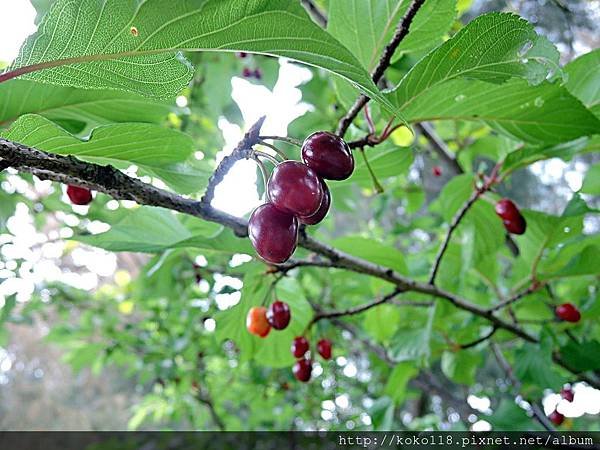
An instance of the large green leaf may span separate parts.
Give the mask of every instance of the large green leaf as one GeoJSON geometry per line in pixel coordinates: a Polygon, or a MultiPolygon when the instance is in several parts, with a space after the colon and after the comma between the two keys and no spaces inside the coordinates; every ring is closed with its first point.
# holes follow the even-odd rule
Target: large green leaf
{"type": "Polygon", "coordinates": [[[558,62],[558,52],[546,38],[536,34],[532,26],[522,18],[510,13],[490,13],[479,17],[468,24],[449,40],[430,53],[416,64],[401,81],[397,87],[390,95],[391,101],[403,111],[414,103],[421,102],[421,97],[431,89],[457,78],[475,79],[492,83],[502,83],[513,77],[525,78],[530,84],[538,84],[544,80],[550,71],[556,69],[558,62]]]}
{"type": "Polygon", "coordinates": [[[560,350],[561,356],[565,363],[570,367],[577,371],[600,370],[600,342],[596,340],[588,340],[578,343],[569,340],[560,350]]]}
{"type": "MultiPolygon", "coordinates": [[[[387,148],[379,148],[375,151],[365,150],[371,167],[376,176],[381,180],[407,173],[414,159],[413,151],[410,148],[391,146],[387,148]]],[[[356,166],[355,170],[350,179],[350,181],[366,187],[372,185],[372,179],[362,155],[355,151],[356,166]]],[[[336,185],[331,185],[334,190],[336,185]]]]}
{"type": "Polygon", "coordinates": [[[350,254],[367,260],[368,261],[390,268],[403,274],[407,274],[407,269],[403,254],[393,246],[387,245],[378,241],[358,236],[347,236],[333,241],[332,245],[337,248],[350,254]]]}
{"type": "Polygon", "coordinates": [[[426,324],[422,328],[401,329],[396,333],[392,341],[390,353],[391,357],[397,362],[411,361],[415,361],[417,365],[423,366],[427,365],[431,352],[430,342],[431,338],[433,321],[436,308],[434,306],[430,308],[426,324]]]}
{"type": "Polygon", "coordinates": [[[545,82],[537,86],[531,86],[524,80],[515,79],[503,84],[495,84],[483,81],[456,79],[433,87],[424,92],[417,101],[409,104],[403,111],[407,120],[414,122],[445,119],[474,120],[484,121],[494,128],[508,135],[532,144],[554,144],[571,140],[600,131],[600,121],[562,86],[557,83],[545,82]]]}
{"type": "Polygon", "coordinates": [[[384,389],[385,394],[392,398],[394,402],[397,406],[401,405],[406,397],[407,391],[406,387],[410,379],[415,376],[418,372],[417,368],[412,363],[406,362],[408,363],[401,363],[396,365],[392,371],[388,379],[384,389]]]}
{"type": "Polygon", "coordinates": [[[540,279],[545,279],[592,275],[596,275],[600,274],[600,246],[596,245],[596,246],[589,245],[583,249],[580,253],[576,254],[566,265],[556,272],[544,273],[540,275],[540,279]]]}
{"type": "MultiPolygon", "coordinates": [[[[368,70],[373,70],[377,64],[384,48],[388,44],[412,1],[409,0],[331,0],[328,10],[329,17],[327,30],[350,50],[368,70]]],[[[420,8],[411,25],[410,32],[400,45],[396,53],[421,50],[430,47],[436,43],[450,27],[455,17],[455,0],[429,0],[420,8]]]]}
{"type": "Polygon", "coordinates": [[[587,172],[580,192],[593,195],[600,195],[600,164],[596,164],[589,168],[587,172]]]}
{"type": "Polygon", "coordinates": [[[0,125],[15,120],[22,115],[32,113],[39,114],[51,120],[58,121],[68,120],[90,124],[103,124],[111,122],[148,122],[155,123],[164,120],[168,113],[174,109],[174,102],[149,99],[136,94],[110,90],[89,90],[51,85],[25,80],[12,80],[5,83],[0,83],[0,97],[2,101],[0,108],[0,125]]]}
{"type": "Polygon", "coordinates": [[[597,117],[600,117],[600,49],[596,49],[575,59],[565,66],[564,70],[567,76],[566,88],[575,96],[581,100],[597,117]]]}
{"type": "Polygon", "coordinates": [[[481,365],[482,361],[482,354],[472,351],[463,350],[458,352],[444,352],[441,361],[441,367],[444,374],[450,379],[458,383],[465,384],[469,386],[475,384],[475,377],[478,369],[481,365]]]}
{"type": "Polygon", "coordinates": [[[62,154],[74,155],[84,160],[100,164],[113,164],[119,166],[135,164],[146,173],[160,178],[175,189],[185,193],[199,190],[209,178],[208,169],[198,170],[199,164],[191,165],[183,164],[190,156],[194,149],[194,142],[190,137],[178,131],[151,124],[127,123],[101,126],[93,130],[88,139],[82,140],[69,133],[54,123],[39,115],[25,115],[18,119],[6,132],[2,133],[3,137],[45,151],[62,154]]]}
{"type": "Polygon", "coordinates": [[[299,2],[283,0],[181,0],[175,3],[165,0],[84,0],[76,2],[69,0],[57,0],[43,20],[38,31],[27,40],[10,70],[17,71],[27,78],[54,84],[86,88],[122,89],[158,97],[170,97],[181,91],[191,79],[192,67],[177,51],[245,51],[285,57],[328,70],[350,81],[369,95],[386,103],[363,66],[342,44],[312,21],[299,2]]]}

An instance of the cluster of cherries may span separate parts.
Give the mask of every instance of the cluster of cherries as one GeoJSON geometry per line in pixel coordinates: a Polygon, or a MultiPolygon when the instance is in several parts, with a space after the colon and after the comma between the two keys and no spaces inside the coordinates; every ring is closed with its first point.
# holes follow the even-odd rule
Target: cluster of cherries
{"type": "MultiPolygon", "coordinates": [[[[559,426],[564,422],[565,416],[561,413],[555,408],[554,410],[548,417],[554,425],[559,426]]],[[[560,393],[561,397],[568,402],[573,402],[574,398],[574,394],[573,390],[569,387],[564,387],[560,393]]]]}
{"type": "Polygon", "coordinates": [[[72,185],[68,185],[66,191],[67,195],[72,203],[76,205],[88,205],[93,199],[92,193],[89,189],[72,185]]]}
{"type": "MultiPolygon", "coordinates": [[[[290,348],[293,355],[297,360],[292,369],[295,378],[302,382],[307,382],[310,380],[312,372],[312,360],[307,354],[309,351],[309,341],[303,336],[295,337],[290,348]]],[[[327,339],[320,339],[317,343],[317,351],[324,360],[329,360],[332,356],[332,342],[327,339]]]]}
{"type": "Polygon", "coordinates": [[[349,178],[354,169],[354,160],[350,149],[344,140],[332,133],[321,131],[308,136],[301,147],[302,162],[290,160],[279,163],[272,172],[267,184],[267,196],[268,202],[255,209],[250,218],[248,229],[250,239],[259,256],[269,264],[282,264],[291,257],[297,247],[299,223],[307,225],[317,224],[325,218],[329,210],[331,202],[330,192],[324,180],[343,180],[349,178]]]}
{"type": "Polygon", "coordinates": [[[526,230],[526,221],[515,204],[510,200],[505,198],[499,201],[498,201],[495,207],[496,214],[501,218],[506,229],[510,233],[520,235],[524,234],[526,230]]]}
{"type": "Polygon", "coordinates": [[[250,333],[263,338],[267,336],[272,328],[278,330],[283,330],[288,326],[291,319],[291,311],[288,304],[279,300],[276,300],[267,308],[263,306],[254,307],[249,310],[246,320],[246,327],[250,333]]]}

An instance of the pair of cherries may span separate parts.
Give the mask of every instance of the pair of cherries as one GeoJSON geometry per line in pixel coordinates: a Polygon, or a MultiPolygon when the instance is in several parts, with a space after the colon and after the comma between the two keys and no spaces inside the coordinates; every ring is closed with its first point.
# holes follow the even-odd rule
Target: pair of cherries
{"type": "MultiPolygon", "coordinates": [[[[548,417],[553,424],[559,427],[564,421],[566,417],[555,408],[554,410],[548,417]]],[[[574,398],[574,392],[570,387],[566,387],[561,390],[560,394],[563,399],[569,402],[573,402],[574,398]]]]}
{"type": "Polygon", "coordinates": [[[281,301],[277,300],[271,304],[268,309],[263,306],[254,307],[249,310],[246,320],[246,327],[250,333],[263,338],[267,336],[272,328],[278,330],[283,330],[289,325],[291,318],[291,311],[288,304],[281,301]]]}
{"type": "Polygon", "coordinates": [[[510,233],[520,235],[524,234],[526,230],[526,221],[515,204],[510,200],[505,198],[497,202],[495,209],[496,213],[503,221],[506,230],[510,233]]]}
{"type": "Polygon", "coordinates": [[[77,186],[72,185],[68,185],[66,191],[67,195],[72,203],[76,205],[88,205],[93,200],[92,193],[89,189],[77,186]]]}
{"type": "MultiPolygon", "coordinates": [[[[306,355],[310,346],[308,341],[304,336],[299,336],[294,339],[291,346],[291,351],[293,355],[297,360],[292,369],[295,378],[302,382],[307,382],[310,380],[312,372],[312,361],[309,356],[306,355]]],[[[317,344],[317,350],[321,357],[326,360],[331,359],[332,353],[332,342],[327,339],[320,339],[317,344]]]]}
{"type": "Polygon", "coordinates": [[[328,213],[331,202],[330,192],[324,180],[343,180],[349,178],[354,169],[354,159],[350,149],[343,139],[331,133],[321,131],[312,134],[304,141],[301,151],[303,162],[289,160],[276,165],[267,183],[267,197],[269,201],[255,209],[250,218],[248,228],[250,239],[259,256],[269,264],[282,264],[291,257],[297,246],[299,224],[314,225],[322,221],[328,213]]]}

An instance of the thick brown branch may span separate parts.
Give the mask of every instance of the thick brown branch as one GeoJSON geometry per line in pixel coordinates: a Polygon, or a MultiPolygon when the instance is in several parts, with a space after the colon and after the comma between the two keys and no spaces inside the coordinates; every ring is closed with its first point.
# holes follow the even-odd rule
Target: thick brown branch
{"type": "MultiPolygon", "coordinates": [[[[391,62],[393,55],[400,44],[409,32],[410,26],[414,18],[421,7],[426,0],[413,0],[397,28],[391,41],[384,49],[381,58],[372,73],[372,79],[376,84],[380,81],[391,62]]],[[[336,132],[340,137],[343,137],[350,125],[365,105],[369,102],[370,98],[362,94],[355,102],[346,114],[339,122],[336,132]]]]}

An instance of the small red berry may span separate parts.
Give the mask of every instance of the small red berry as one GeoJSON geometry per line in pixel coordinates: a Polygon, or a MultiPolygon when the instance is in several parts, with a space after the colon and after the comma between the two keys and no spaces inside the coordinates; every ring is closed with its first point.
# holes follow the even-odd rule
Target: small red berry
{"type": "Polygon", "coordinates": [[[555,409],[548,417],[552,423],[556,425],[556,426],[560,426],[564,421],[565,418],[564,415],[559,412],[555,409]]]}
{"type": "Polygon", "coordinates": [[[320,180],[316,173],[306,165],[300,162],[288,160],[281,163],[273,170],[268,182],[268,195],[273,205],[279,210],[292,215],[306,217],[311,216],[318,211],[322,203],[324,194],[322,185],[320,180]]]}
{"type": "Polygon", "coordinates": [[[513,220],[503,220],[503,225],[504,223],[505,228],[508,232],[513,234],[520,235],[524,234],[526,230],[526,223],[525,219],[521,216],[513,220]]]}
{"type": "Polygon", "coordinates": [[[570,388],[563,388],[560,393],[562,398],[569,402],[573,402],[574,398],[574,391],[570,388]]]}
{"type": "Polygon", "coordinates": [[[264,338],[269,334],[271,327],[267,319],[266,315],[267,311],[265,307],[259,306],[261,307],[254,307],[250,309],[247,315],[246,324],[247,329],[250,333],[258,336],[264,338]]]}
{"type": "Polygon", "coordinates": [[[503,219],[504,226],[509,233],[520,235],[526,231],[526,221],[515,204],[510,200],[505,198],[499,201],[498,201],[495,207],[496,214],[503,219]]]}
{"type": "Polygon", "coordinates": [[[310,380],[312,371],[312,360],[305,358],[297,360],[293,367],[293,373],[296,379],[302,382],[307,382],[310,380]]]}
{"type": "Polygon", "coordinates": [[[333,180],[343,180],[350,177],[354,169],[354,159],[351,150],[345,141],[335,134],[323,131],[312,134],[305,139],[301,150],[302,156],[302,160],[322,178],[333,180]]]}
{"type": "Polygon", "coordinates": [[[302,336],[298,336],[300,337],[295,337],[292,343],[291,347],[291,351],[294,357],[298,358],[302,358],[309,349],[309,343],[307,339],[302,336]]]}
{"type": "Polygon", "coordinates": [[[262,71],[258,68],[254,70],[253,74],[254,78],[258,79],[258,80],[262,79],[262,71]]]}
{"type": "Polygon", "coordinates": [[[90,190],[86,188],[70,185],[68,185],[66,192],[71,202],[76,205],[87,205],[91,202],[93,198],[90,190]]]}
{"type": "Polygon", "coordinates": [[[323,359],[328,360],[331,358],[332,354],[332,344],[330,340],[326,339],[322,339],[318,341],[317,346],[317,350],[323,359]]]}
{"type": "Polygon", "coordinates": [[[252,77],[253,76],[253,72],[252,70],[248,68],[244,68],[242,72],[243,77],[248,78],[252,77]]]}
{"type": "Polygon", "coordinates": [[[432,171],[432,172],[435,177],[440,177],[442,174],[442,169],[441,167],[436,165],[437,166],[433,166],[432,171]]]}
{"type": "Polygon", "coordinates": [[[269,323],[274,329],[281,330],[285,329],[288,325],[291,318],[291,314],[289,306],[287,303],[277,300],[271,304],[267,312],[267,319],[269,323]]]}
{"type": "Polygon", "coordinates": [[[245,52],[238,52],[237,55],[239,58],[243,59],[247,57],[249,55],[245,52]]]}
{"type": "Polygon", "coordinates": [[[565,303],[556,307],[555,312],[558,318],[568,322],[576,323],[581,319],[581,315],[579,311],[573,304],[569,303],[565,303]]]}

